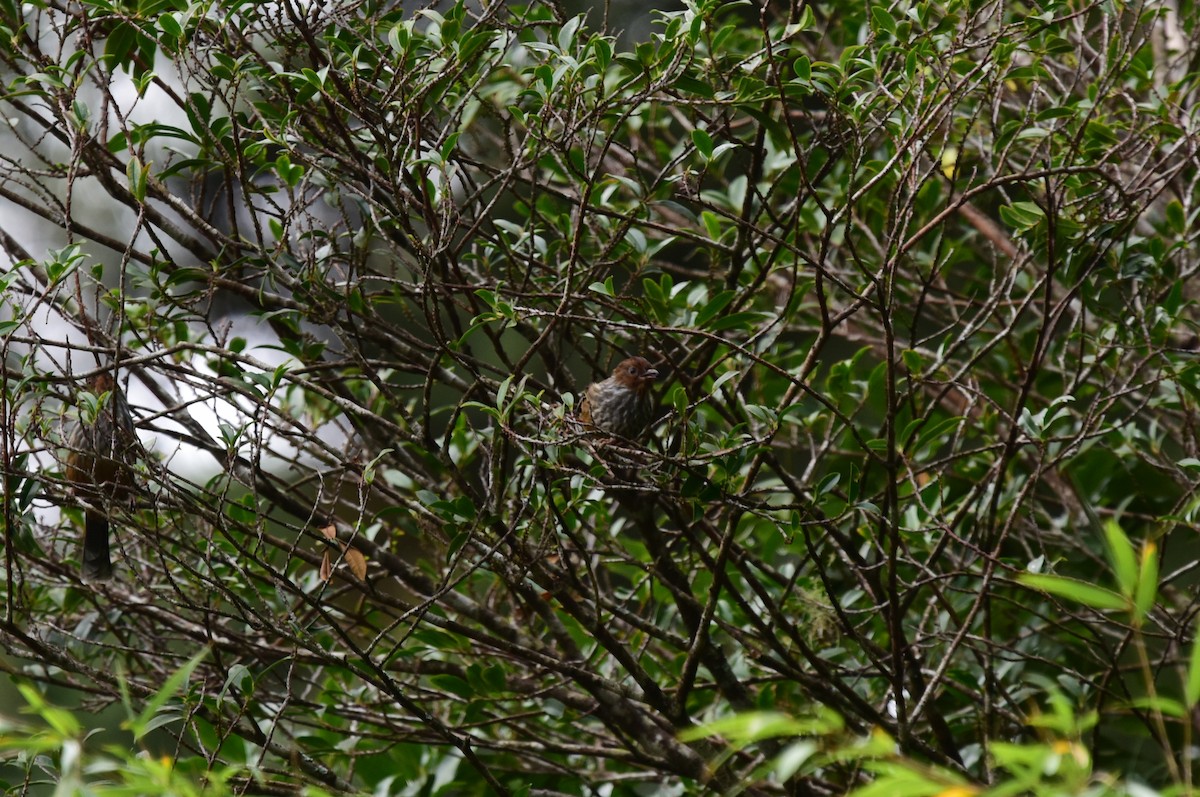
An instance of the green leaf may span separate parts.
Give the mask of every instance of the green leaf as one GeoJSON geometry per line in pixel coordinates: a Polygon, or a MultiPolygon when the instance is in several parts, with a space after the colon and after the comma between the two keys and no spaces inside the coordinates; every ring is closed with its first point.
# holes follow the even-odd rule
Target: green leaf
{"type": "Polygon", "coordinates": [[[795,774],[805,762],[821,750],[821,745],[814,741],[808,740],[801,740],[791,744],[782,751],[776,758],[773,764],[776,776],[780,782],[785,782],[795,774]]]}
{"type": "Polygon", "coordinates": [[[593,282],[587,287],[590,291],[611,297],[615,297],[613,279],[610,275],[604,282],[593,282]]]}
{"type": "Polygon", "coordinates": [[[793,69],[798,79],[803,83],[808,83],[811,79],[811,60],[806,56],[801,55],[793,64],[793,69]]]}
{"type": "Polygon", "coordinates": [[[717,241],[721,239],[723,230],[721,217],[710,211],[706,210],[701,212],[700,216],[701,220],[705,227],[708,237],[712,240],[717,241]]]}
{"type": "Polygon", "coordinates": [[[139,159],[136,157],[131,157],[127,165],[127,176],[131,193],[138,202],[144,202],[146,197],[148,174],[147,166],[143,165],[139,159]]]}
{"type": "Polygon", "coordinates": [[[757,311],[748,311],[731,314],[718,319],[709,327],[713,332],[738,328],[749,330],[758,322],[770,317],[768,313],[757,311]]]}
{"type": "Polygon", "coordinates": [[[1120,592],[1126,597],[1132,599],[1137,585],[1137,567],[1135,553],[1132,545],[1118,523],[1114,520],[1109,520],[1104,525],[1104,531],[1109,560],[1114,572],[1120,592]]]}
{"type": "Polygon", "coordinates": [[[1189,708],[1195,707],[1200,700],[1200,619],[1193,631],[1193,639],[1186,676],[1185,691],[1185,697],[1186,703],[1189,708]]]}
{"type": "Polygon", "coordinates": [[[183,29],[175,15],[170,13],[163,13],[158,20],[158,26],[163,32],[165,36],[176,41],[183,39],[183,29]]]}
{"type": "Polygon", "coordinates": [[[82,727],[77,719],[70,711],[53,705],[46,700],[44,695],[33,685],[24,683],[17,683],[18,689],[27,702],[30,711],[40,717],[60,735],[65,738],[78,737],[82,731],[82,727]]]}
{"type": "Polygon", "coordinates": [[[574,49],[576,34],[583,20],[583,16],[575,16],[562,25],[557,36],[557,44],[560,50],[567,52],[574,49]]]}
{"type": "Polygon", "coordinates": [[[1098,610],[1123,610],[1129,608],[1129,602],[1121,595],[1111,590],[1086,582],[1062,576],[1024,573],[1019,576],[1020,583],[1048,594],[1074,601],[1098,610]]]}
{"type": "Polygon", "coordinates": [[[1156,712],[1175,718],[1182,718],[1188,715],[1183,705],[1179,701],[1166,696],[1156,695],[1136,698],[1125,704],[1134,708],[1156,712]]]}
{"type": "Polygon", "coordinates": [[[293,189],[296,186],[304,174],[305,169],[303,165],[292,163],[287,153],[281,153],[276,159],[274,164],[276,172],[284,183],[293,189]]]}
{"type": "Polygon", "coordinates": [[[448,135],[440,148],[439,153],[443,162],[450,160],[457,146],[461,133],[460,131],[456,131],[448,135]]]}
{"type": "Polygon", "coordinates": [[[666,300],[666,294],[657,282],[653,279],[645,278],[643,281],[643,290],[646,297],[651,301],[658,304],[663,304],[666,300]]]}
{"type": "Polygon", "coordinates": [[[713,152],[713,143],[711,138],[706,131],[696,128],[691,131],[691,138],[698,151],[705,160],[710,160],[713,152]]]}
{"type": "Polygon", "coordinates": [[[773,711],[749,712],[716,720],[697,727],[686,729],[679,734],[681,741],[692,741],[719,735],[743,745],[770,738],[817,735],[839,731],[844,726],[841,718],[829,710],[823,710],[812,718],[798,718],[773,711]]]}
{"type": "Polygon", "coordinates": [[[1172,318],[1176,316],[1183,302],[1183,295],[1182,280],[1175,280],[1163,301],[1162,305],[1165,310],[1172,318]]]}
{"type": "Polygon", "coordinates": [[[922,429],[920,419],[916,419],[904,432],[899,438],[904,447],[917,451],[934,446],[939,446],[948,442],[948,438],[960,426],[964,423],[965,419],[959,415],[925,425],[922,429]]]}
{"type": "Polygon", "coordinates": [[[1007,206],[1001,207],[999,212],[1005,223],[1019,231],[1023,231],[1033,228],[1043,220],[1045,214],[1040,207],[1033,202],[1019,201],[1007,206]]]}
{"type": "Polygon", "coordinates": [[[1156,601],[1158,590],[1159,564],[1156,544],[1148,540],[1143,546],[1141,553],[1141,565],[1134,597],[1135,619],[1139,622],[1146,616],[1156,601]]]}
{"type": "Polygon", "coordinates": [[[872,16],[875,27],[879,30],[891,35],[895,35],[895,21],[890,11],[884,5],[876,5],[872,7],[872,16]]]}
{"type": "Polygon", "coordinates": [[[736,298],[737,293],[730,290],[723,290],[709,300],[697,314],[695,324],[696,328],[703,328],[736,298]]]}
{"type": "Polygon", "coordinates": [[[674,88],[678,91],[685,93],[695,94],[707,99],[712,98],[714,93],[712,87],[707,83],[685,75],[678,78],[674,81],[674,88]]]}
{"type": "Polygon", "coordinates": [[[464,679],[452,674],[437,674],[430,678],[431,684],[437,689],[457,696],[466,699],[470,699],[475,695],[475,691],[464,679]]]}
{"type": "Polygon", "coordinates": [[[135,56],[139,43],[139,33],[133,25],[125,22],[119,22],[114,24],[105,42],[104,55],[115,65],[128,68],[135,56]]]}
{"type": "Polygon", "coordinates": [[[1173,233],[1180,234],[1185,234],[1187,230],[1186,218],[1183,206],[1178,199],[1172,199],[1167,205],[1165,209],[1165,216],[1168,226],[1173,233]]]}
{"type": "Polygon", "coordinates": [[[319,91],[323,90],[328,72],[328,67],[324,67],[316,71],[306,67],[301,69],[300,73],[302,77],[310,86],[319,91]]]}
{"type": "Polygon", "coordinates": [[[612,59],[613,50],[612,45],[607,39],[597,36],[592,39],[591,46],[596,57],[598,66],[602,70],[607,69],[612,59]]]}
{"type": "Polygon", "coordinates": [[[176,698],[194,670],[208,654],[208,649],[203,649],[167,678],[160,689],[148,701],[139,715],[129,719],[122,726],[131,731],[136,739],[140,740],[152,728],[151,723],[169,700],[176,698]]]}

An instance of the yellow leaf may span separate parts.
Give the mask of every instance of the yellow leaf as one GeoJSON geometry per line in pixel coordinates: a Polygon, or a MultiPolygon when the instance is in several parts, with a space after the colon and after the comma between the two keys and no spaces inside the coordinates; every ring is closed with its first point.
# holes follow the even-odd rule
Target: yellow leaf
{"type": "Polygon", "coordinates": [[[943,150],[941,158],[941,167],[943,172],[947,178],[953,178],[956,168],[959,151],[957,147],[949,146],[943,150]]]}
{"type": "Polygon", "coordinates": [[[978,789],[972,786],[965,786],[960,785],[947,788],[938,793],[936,797],[972,797],[979,793],[978,789]]]}

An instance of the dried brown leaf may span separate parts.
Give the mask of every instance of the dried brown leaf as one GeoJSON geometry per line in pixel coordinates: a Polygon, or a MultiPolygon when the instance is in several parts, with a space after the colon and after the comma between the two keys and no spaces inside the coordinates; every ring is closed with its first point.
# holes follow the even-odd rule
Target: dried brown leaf
{"type": "Polygon", "coordinates": [[[345,552],[345,560],[354,575],[360,580],[366,581],[367,571],[367,562],[364,555],[356,548],[350,547],[345,552]]]}

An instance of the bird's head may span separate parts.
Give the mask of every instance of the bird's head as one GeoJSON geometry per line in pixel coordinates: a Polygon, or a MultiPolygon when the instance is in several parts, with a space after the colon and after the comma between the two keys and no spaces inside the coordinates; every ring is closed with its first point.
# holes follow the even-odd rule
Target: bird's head
{"type": "Polygon", "coordinates": [[[106,371],[97,373],[90,377],[87,381],[89,391],[99,394],[106,392],[111,392],[115,386],[115,382],[111,373],[106,371]]]}
{"type": "Polygon", "coordinates": [[[618,364],[612,374],[613,380],[622,385],[639,393],[647,392],[660,373],[644,358],[639,356],[629,358],[618,364]]]}

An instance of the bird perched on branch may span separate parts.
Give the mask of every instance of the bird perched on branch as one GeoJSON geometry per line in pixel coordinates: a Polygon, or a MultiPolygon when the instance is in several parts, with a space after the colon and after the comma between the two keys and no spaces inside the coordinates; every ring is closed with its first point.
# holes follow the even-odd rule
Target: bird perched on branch
{"type": "Polygon", "coordinates": [[[122,392],[109,372],[103,372],[90,377],[87,389],[99,398],[94,415],[82,412],[78,423],[70,436],[65,471],[65,476],[75,496],[84,504],[85,524],[82,552],[82,573],[86,580],[101,580],[110,578],[113,572],[109,543],[111,506],[116,502],[129,500],[133,493],[132,465],[136,458],[139,446],[132,417],[122,392]]]}
{"type": "Polygon", "coordinates": [[[646,428],[653,419],[654,401],[651,389],[659,373],[644,357],[631,357],[620,362],[607,379],[589,385],[582,399],[579,415],[581,421],[601,431],[625,438],[640,439],[646,428]]]}

